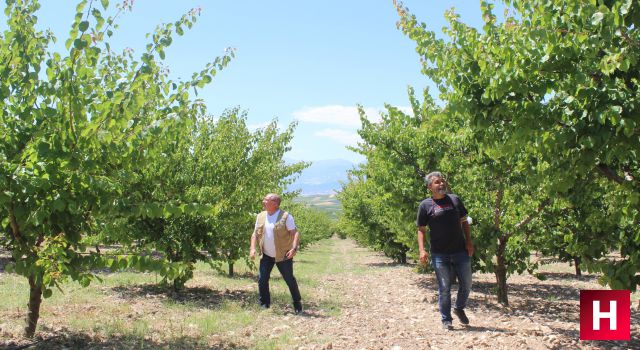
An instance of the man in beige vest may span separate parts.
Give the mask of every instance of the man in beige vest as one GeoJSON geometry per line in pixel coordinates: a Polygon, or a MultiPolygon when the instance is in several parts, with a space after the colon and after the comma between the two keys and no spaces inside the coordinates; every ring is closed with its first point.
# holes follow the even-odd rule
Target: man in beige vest
{"type": "Polygon", "coordinates": [[[274,265],[278,268],[290,291],[293,301],[294,310],[296,314],[302,313],[301,297],[296,279],[293,274],[293,258],[297,252],[299,244],[299,233],[296,228],[293,217],[287,212],[279,209],[281,199],[279,195],[272,193],[268,193],[263,200],[264,211],[257,216],[254,232],[251,237],[250,250],[250,258],[255,259],[257,242],[262,254],[259,267],[259,285],[260,303],[263,308],[269,308],[271,303],[269,287],[270,274],[274,265]]]}

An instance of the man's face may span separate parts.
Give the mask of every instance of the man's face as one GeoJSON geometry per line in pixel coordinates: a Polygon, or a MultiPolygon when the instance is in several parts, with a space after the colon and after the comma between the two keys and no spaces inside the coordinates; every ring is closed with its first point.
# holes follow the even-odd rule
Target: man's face
{"type": "Polygon", "coordinates": [[[442,178],[438,177],[434,177],[436,178],[433,178],[431,183],[428,188],[434,194],[445,195],[446,193],[447,186],[446,181],[442,178]]]}
{"type": "Polygon", "coordinates": [[[279,205],[275,199],[275,198],[267,196],[268,197],[264,197],[262,202],[265,210],[270,212],[274,211],[278,209],[279,205]]]}

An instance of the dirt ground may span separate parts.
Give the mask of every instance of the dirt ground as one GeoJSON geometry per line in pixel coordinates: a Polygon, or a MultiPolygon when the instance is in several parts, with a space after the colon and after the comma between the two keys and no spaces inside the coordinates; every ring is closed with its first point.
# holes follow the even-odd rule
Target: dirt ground
{"type": "MultiPolygon", "coordinates": [[[[351,300],[344,305],[342,314],[334,319],[318,317],[295,318],[290,326],[296,328],[303,344],[306,333],[326,335],[329,340],[325,344],[301,346],[300,349],[495,349],[640,349],[640,313],[635,308],[632,312],[632,341],[625,342],[579,341],[579,289],[604,289],[597,284],[595,276],[577,277],[568,273],[542,273],[548,278],[543,282],[531,275],[509,277],[510,307],[506,308],[497,303],[492,290],[496,283],[492,274],[474,274],[473,288],[467,312],[470,322],[470,326],[463,326],[454,318],[454,331],[448,331],[441,328],[437,302],[437,283],[433,275],[419,275],[409,266],[390,263],[388,259],[378,254],[371,254],[360,262],[370,267],[374,272],[354,278],[346,276],[326,281],[324,288],[339,288],[351,300]]],[[[344,243],[345,252],[358,248],[344,243]]]]}
{"type": "MultiPolygon", "coordinates": [[[[381,255],[356,246],[351,240],[337,240],[330,253],[355,256],[343,273],[326,276],[313,286],[315,295],[338,293],[341,297],[338,313],[309,301],[305,301],[305,313],[300,317],[289,312],[259,311],[254,323],[234,332],[233,336],[213,334],[207,337],[206,346],[189,342],[156,343],[160,348],[194,348],[235,349],[254,348],[257,339],[276,339],[287,338],[287,346],[276,345],[271,348],[302,349],[591,349],[640,349],[640,313],[634,305],[632,309],[632,341],[579,341],[579,289],[605,289],[597,284],[595,275],[576,277],[570,273],[571,269],[565,266],[565,270],[552,267],[543,268],[544,282],[530,275],[509,277],[510,307],[504,307],[497,303],[493,291],[495,280],[493,275],[475,273],[467,314],[470,319],[470,326],[463,326],[454,318],[454,331],[442,330],[437,304],[437,284],[432,274],[423,275],[416,273],[411,265],[398,265],[381,255]],[[349,273],[351,268],[360,272],[349,273]]],[[[72,333],[67,328],[40,332],[47,339],[35,348],[82,348],[84,343],[95,349],[118,348],[118,342],[102,343],[98,335],[72,333]]],[[[206,305],[220,300],[199,300],[203,298],[242,299],[254,303],[255,286],[249,281],[247,286],[222,292],[213,297],[207,288],[199,296],[197,287],[192,287],[190,297],[206,305]]],[[[157,295],[151,290],[140,291],[142,298],[129,296],[126,303],[140,303],[137,312],[144,315],[151,312],[149,296],[157,295]]],[[[24,340],[14,339],[9,342],[0,342],[10,349],[27,344],[24,340]]],[[[302,285],[303,296],[307,287],[302,285]]]]}

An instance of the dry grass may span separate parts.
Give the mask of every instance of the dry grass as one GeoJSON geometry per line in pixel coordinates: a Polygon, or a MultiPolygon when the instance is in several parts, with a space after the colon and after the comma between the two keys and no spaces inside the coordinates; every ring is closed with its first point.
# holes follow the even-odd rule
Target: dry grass
{"type": "MultiPolygon", "coordinates": [[[[230,278],[204,264],[198,264],[193,279],[187,283],[185,290],[177,294],[166,288],[158,285],[159,278],[156,274],[129,272],[101,274],[102,282],[95,282],[85,289],[71,282],[63,286],[63,294],[56,290],[52,297],[43,301],[37,335],[39,340],[58,337],[38,344],[43,348],[52,343],[73,348],[186,348],[250,348],[265,349],[286,348],[294,338],[289,332],[280,332],[277,337],[265,337],[256,334],[258,330],[284,317],[293,317],[290,297],[287,287],[275,268],[272,274],[271,288],[273,303],[271,310],[261,310],[257,303],[257,272],[241,263],[235,265],[236,277],[230,278]]],[[[296,258],[295,271],[309,315],[317,314],[336,315],[340,313],[341,297],[338,291],[332,292],[316,288],[323,279],[341,273],[346,266],[349,273],[358,273],[358,268],[350,265],[347,256],[333,250],[337,240],[326,240],[300,253],[296,258]]],[[[21,337],[28,298],[28,285],[25,279],[17,275],[0,272],[0,347],[30,343],[21,337]]]]}
{"type": "MultiPolygon", "coordinates": [[[[461,329],[453,337],[440,330],[435,282],[432,275],[417,275],[412,266],[394,264],[379,254],[356,246],[349,240],[330,239],[318,243],[296,256],[295,271],[302,293],[306,313],[302,316],[293,315],[289,291],[275,268],[272,277],[272,308],[264,311],[258,307],[256,273],[243,264],[236,264],[236,277],[230,278],[203,264],[198,264],[194,277],[178,295],[158,285],[158,275],[129,272],[102,274],[103,281],[84,288],[72,283],[64,286],[64,293],[57,292],[43,303],[35,348],[111,349],[290,349],[299,347],[309,349],[392,348],[397,345],[403,349],[442,348],[485,348],[498,349],[527,348],[626,348],[640,345],[637,338],[631,342],[580,342],[577,338],[579,326],[577,321],[579,289],[604,289],[597,284],[595,275],[573,276],[573,267],[563,263],[544,264],[539,272],[547,279],[541,281],[530,275],[509,277],[510,308],[501,307],[494,298],[495,280],[491,274],[474,274],[474,284],[469,311],[473,326],[461,329]]],[[[9,348],[32,343],[20,336],[26,311],[27,283],[23,278],[0,271],[0,348],[9,348]]],[[[638,335],[638,310],[632,312],[632,338],[638,335]]],[[[631,299],[637,302],[640,296],[635,292],[631,299]]]]}

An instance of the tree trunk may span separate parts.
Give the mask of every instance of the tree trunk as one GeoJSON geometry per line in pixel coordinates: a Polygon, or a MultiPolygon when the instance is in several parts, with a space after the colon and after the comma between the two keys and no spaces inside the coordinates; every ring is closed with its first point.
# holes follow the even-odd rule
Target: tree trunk
{"type": "Polygon", "coordinates": [[[499,255],[495,273],[497,284],[497,294],[498,302],[508,307],[508,298],[507,283],[506,268],[504,262],[504,258],[499,255]]]}
{"type": "Polygon", "coordinates": [[[499,237],[498,242],[498,246],[496,251],[496,255],[497,261],[495,272],[497,285],[497,294],[498,302],[508,307],[507,275],[506,267],[504,254],[506,249],[506,246],[509,236],[508,234],[499,237]]]}
{"type": "Polygon", "coordinates": [[[501,218],[502,212],[501,205],[505,191],[501,188],[496,192],[496,201],[494,207],[494,226],[495,230],[501,233],[498,239],[498,243],[496,253],[497,262],[495,267],[495,271],[497,286],[497,294],[498,302],[506,306],[508,305],[508,301],[507,282],[505,260],[504,255],[506,248],[506,244],[511,234],[501,232],[501,218]]]}
{"type": "Polygon", "coordinates": [[[399,256],[398,258],[398,262],[401,264],[406,264],[407,262],[407,256],[405,251],[402,251],[399,256]]]}
{"type": "Polygon", "coordinates": [[[233,277],[234,275],[234,263],[232,262],[228,262],[228,273],[229,277],[233,277]]]}
{"type": "Polygon", "coordinates": [[[42,299],[42,286],[36,284],[35,280],[35,276],[33,274],[29,277],[30,293],[28,307],[27,322],[26,326],[24,330],[26,338],[33,338],[35,334],[36,329],[39,317],[39,313],[42,299]]]}
{"type": "Polygon", "coordinates": [[[576,276],[581,276],[581,272],[580,265],[581,259],[578,257],[574,257],[575,271],[576,276]]]}
{"type": "Polygon", "coordinates": [[[173,280],[173,291],[176,293],[180,292],[184,284],[183,284],[179,278],[177,278],[173,280]]]}

